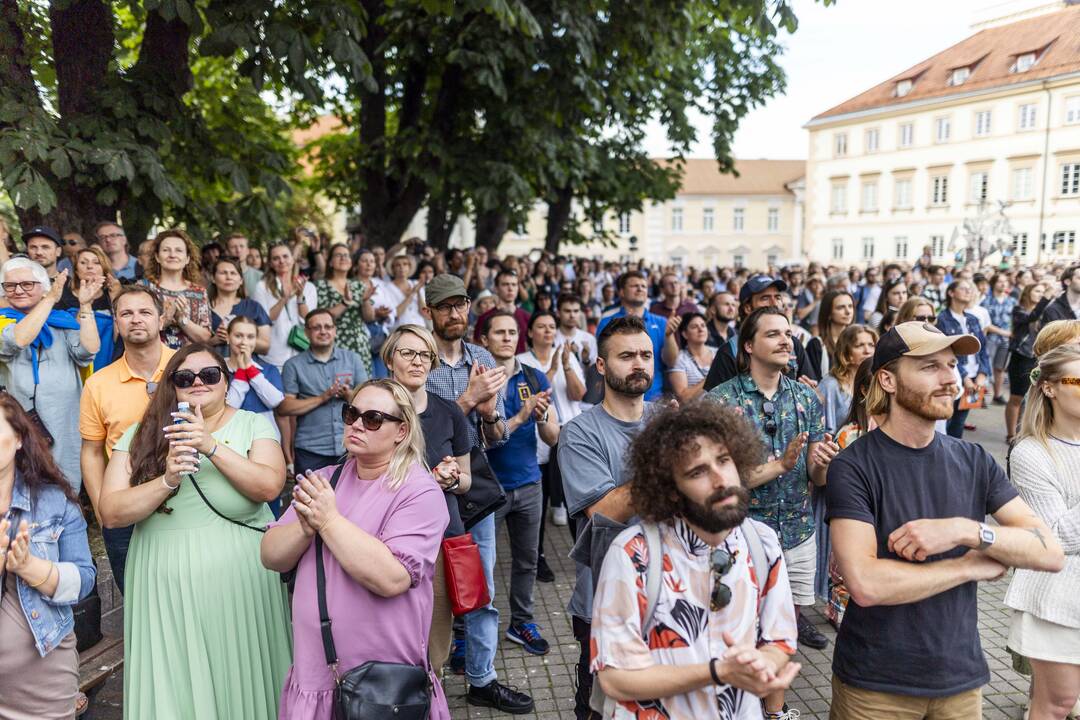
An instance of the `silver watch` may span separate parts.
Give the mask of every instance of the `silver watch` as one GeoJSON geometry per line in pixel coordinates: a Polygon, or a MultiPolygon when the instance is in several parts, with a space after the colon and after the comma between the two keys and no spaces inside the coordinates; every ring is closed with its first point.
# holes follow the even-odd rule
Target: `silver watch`
{"type": "Polygon", "coordinates": [[[984,551],[993,545],[996,539],[996,531],[992,528],[984,523],[978,523],[979,529],[979,537],[980,543],[976,549],[980,551],[984,551]]]}

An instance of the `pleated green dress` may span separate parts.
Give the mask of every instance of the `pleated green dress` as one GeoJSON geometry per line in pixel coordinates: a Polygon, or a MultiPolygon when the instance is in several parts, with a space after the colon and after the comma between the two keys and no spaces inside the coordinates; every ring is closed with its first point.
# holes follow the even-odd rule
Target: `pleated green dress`
{"type": "MultiPolygon", "coordinates": [[[[136,525],[127,557],[124,602],[125,635],[124,720],[228,720],[277,718],[281,691],[292,657],[287,592],[278,575],[260,565],[261,534],[220,519],[204,503],[188,479],[184,480],[177,495],[168,501],[171,514],[155,513],[136,525]]],[[[267,504],[247,499],[231,485],[210,461],[204,458],[196,480],[212,504],[224,515],[258,527],[274,520],[267,504]]],[[[277,439],[270,422],[258,414],[240,410],[213,435],[219,443],[245,455],[256,439],[277,439]]],[[[136,426],[131,427],[118,442],[114,451],[128,451],[136,426]]]]}

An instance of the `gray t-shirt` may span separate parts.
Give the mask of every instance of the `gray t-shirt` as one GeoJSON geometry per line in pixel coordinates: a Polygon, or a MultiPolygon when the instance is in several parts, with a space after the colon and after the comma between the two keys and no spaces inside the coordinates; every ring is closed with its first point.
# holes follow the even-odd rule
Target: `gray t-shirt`
{"type": "MultiPolygon", "coordinates": [[[[562,477],[568,513],[581,520],[577,525],[579,534],[590,531],[590,524],[584,521],[584,512],[625,481],[623,473],[627,447],[650,413],[651,403],[646,403],[642,420],[634,422],[621,421],[609,415],[601,404],[583,412],[562,428],[558,448],[558,461],[562,477]]],[[[575,589],[567,608],[570,615],[590,620],[593,590],[592,570],[578,563],[575,589]]]]}

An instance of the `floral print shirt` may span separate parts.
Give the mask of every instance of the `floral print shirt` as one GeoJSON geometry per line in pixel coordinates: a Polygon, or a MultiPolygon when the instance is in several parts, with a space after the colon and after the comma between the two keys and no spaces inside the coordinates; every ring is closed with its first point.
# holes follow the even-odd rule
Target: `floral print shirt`
{"type": "MultiPolygon", "coordinates": [[[[710,566],[711,548],[681,518],[659,524],[663,558],[662,584],[652,619],[642,628],[648,600],[645,590],[650,559],[643,529],[637,524],[618,534],[603,564],[596,591],[591,630],[591,668],[594,673],[607,668],[634,670],[660,665],[676,666],[704,663],[725,653],[724,633],[730,633],[737,644],[774,645],[790,656],[795,653],[797,633],[794,607],[780,545],[774,532],[758,522],[756,526],[769,568],[755,568],[741,527],[731,531],[722,547],[735,556],[734,566],[719,580],[733,591],[731,603],[716,612],[711,610],[710,597],[716,580],[710,566]]],[[[729,685],[704,687],[678,696],[637,701],[609,702],[605,720],[760,720],[762,713],[759,698],[729,685]]]]}
{"type": "MultiPolygon", "coordinates": [[[[182,297],[186,299],[190,307],[189,317],[191,322],[204,328],[209,331],[212,327],[210,303],[206,290],[201,286],[190,283],[185,290],[177,291],[166,289],[144,278],[140,283],[148,288],[164,306],[168,302],[174,302],[177,298],[182,297]]],[[[161,328],[161,341],[170,348],[176,350],[191,342],[190,338],[183,332],[179,324],[171,324],[161,328]]]]}
{"type": "Polygon", "coordinates": [[[767,462],[780,458],[793,438],[802,431],[808,433],[808,440],[793,470],[751,490],[750,515],[773,529],[778,534],[785,549],[790,549],[809,539],[815,531],[809,488],[807,462],[810,443],[822,442],[826,430],[823,409],[815,392],[807,386],[781,375],[779,389],[771,400],[774,406],[772,419],[776,429],[771,435],[765,430],[770,425],[765,413],[765,404],[768,400],[748,373],[740,374],[715,388],[706,396],[737,408],[757,426],[768,451],[767,462]]]}
{"type": "MultiPolygon", "coordinates": [[[[347,309],[336,321],[338,344],[358,354],[362,360],[369,377],[374,377],[373,373],[370,332],[363,318],[360,304],[347,309]]],[[[318,307],[328,308],[344,303],[344,296],[327,280],[320,280],[315,283],[318,307]]],[[[361,281],[348,280],[348,290],[353,301],[364,302],[365,285],[361,281]]]]}

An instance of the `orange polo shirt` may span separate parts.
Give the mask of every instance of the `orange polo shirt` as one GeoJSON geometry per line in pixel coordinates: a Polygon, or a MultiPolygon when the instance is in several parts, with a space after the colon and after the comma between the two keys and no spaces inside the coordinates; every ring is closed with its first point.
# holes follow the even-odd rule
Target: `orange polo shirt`
{"type": "MultiPolygon", "coordinates": [[[[130,426],[142,420],[150,399],[147,389],[147,381],[133,374],[123,355],[111,364],[96,372],[87,379],[81,396],[79,426],[81,437],[85,440],[104,440],[107,454],[111,454],[113,446],[130,426]]],[[[161,356],[152,378],[152,382],[160,382],[165,367],[176,351],[162,344],[161,356]]]]}

